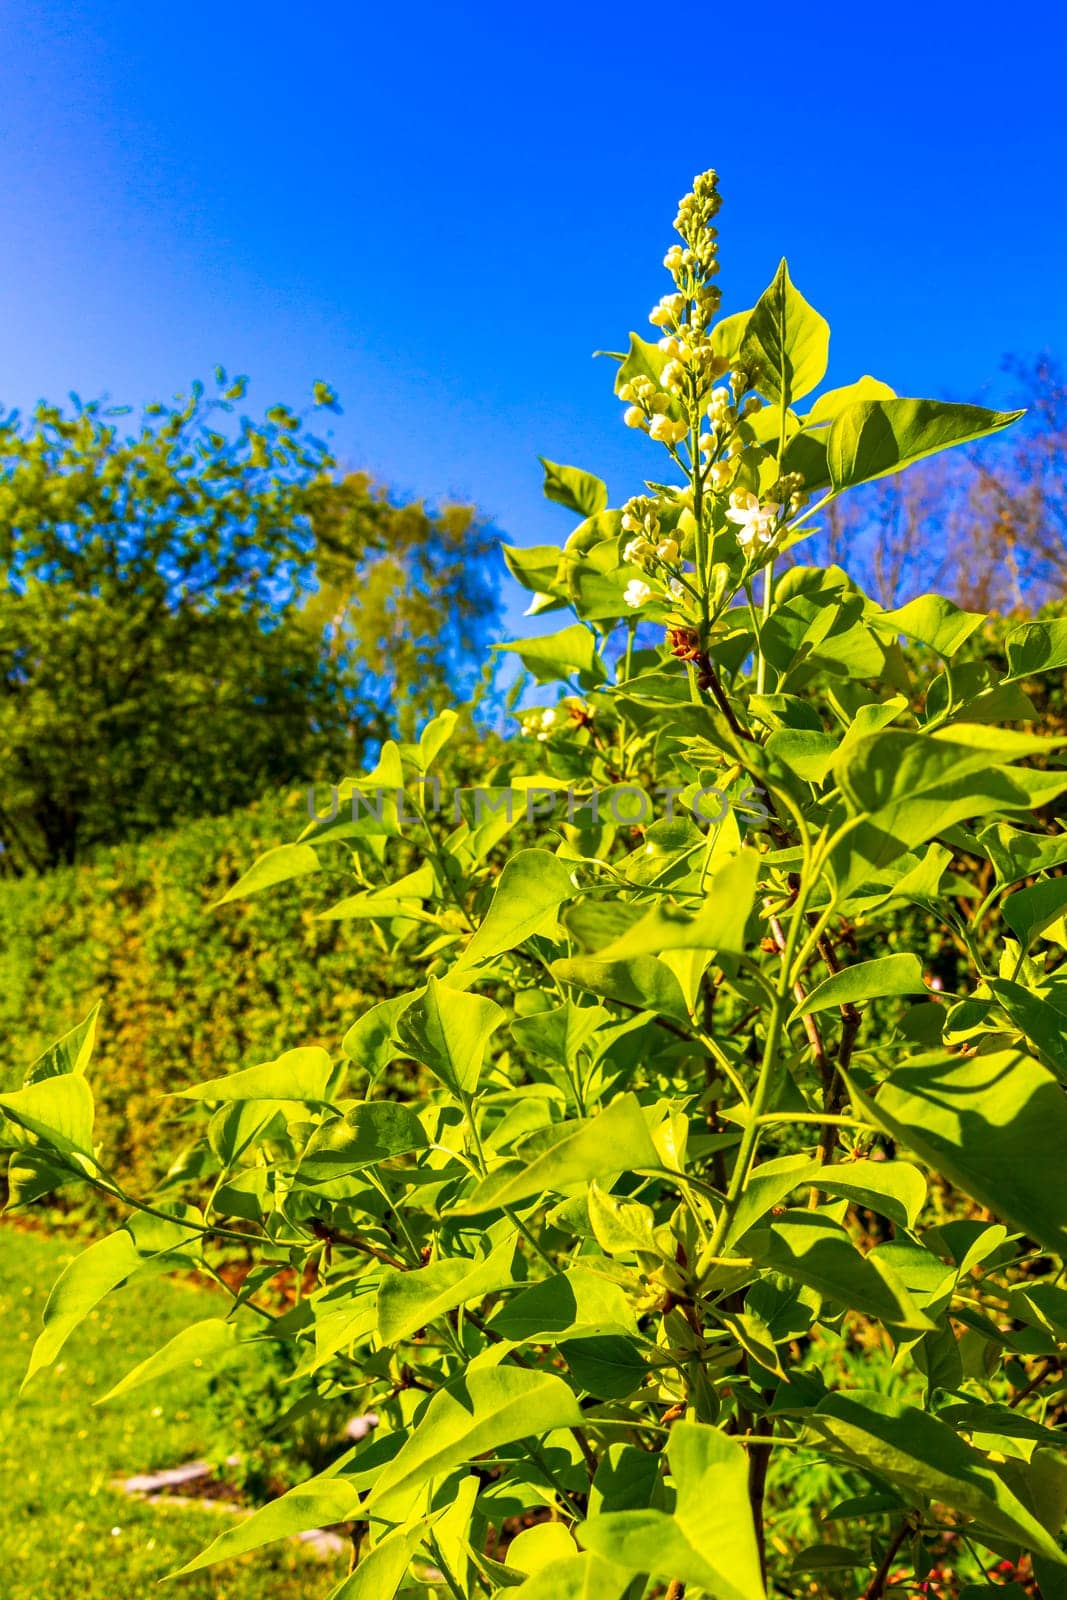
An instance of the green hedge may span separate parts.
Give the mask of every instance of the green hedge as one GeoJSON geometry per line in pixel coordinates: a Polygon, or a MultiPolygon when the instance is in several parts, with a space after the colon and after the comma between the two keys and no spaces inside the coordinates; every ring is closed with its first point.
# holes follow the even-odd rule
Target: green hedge
{"type": "Polygon", "coordinates": [[[97,1131],[112,1165],[132,1184],[152,1182],[175,1145],[173,1122],[183,1104],[164,1096],[184,1084],[268,1059],[290,1047],[318,1042],[335,1051],[346,1027],[367,1004],[416,981],[379,948],[367,923],[316,921],[316,913],[337,898],[319,875],[307,885],[284,886],[249,902],[208,909],[265,848],[293,839],[301,828],[304,797],[293,794],[223,818],[203,819],[174,832],[102,851],[91,863],[36,878],[0,881],[0,1086],[16,1086],[30,1061],[101,999],[103,1008],[92,1072],[99,1110],[97,1131]]]}

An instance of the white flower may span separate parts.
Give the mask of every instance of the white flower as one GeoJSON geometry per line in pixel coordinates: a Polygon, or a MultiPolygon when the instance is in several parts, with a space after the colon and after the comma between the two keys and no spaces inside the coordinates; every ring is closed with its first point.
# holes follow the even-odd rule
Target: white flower
{"type": "Polygon", "coordinates": [[[624,413],[624,421],[627,427],[635,429],[643,428],[645,425],[645,417],[643,412],[638,406],[630,406],[624,413]]]}
{"type": "Polygon", "coordinates": [[[678,340],[672,336],[664,336],[658,342],[658,347],[670,357],[674,357],[678,354],[679,344],[678,340]]]}
{"type": "Polygon", "coordinates": [[[661,381],[665,389],[680,390],[685,377],[685,369],[682,363],[676,359],[672,359],[666,364],[661,375],[661,381]]]}
{"type": "Polygon", "coordinates": [[[732,476],[732,467],[726,462],[717,462],[711,468],[709,474],[709,481],[713,490],[720,491],[727,486],[732,476]]]}
{"type": "Polygon", "coordinates": [[[676,444],[685,438],[689,430],[687,425],[684,421],[674,422],[669,417],[661,415],[655,417],[650,426],[649,431],[651,439],[670,445],[676,444]]]}
{"type": "Polygon", "coordinates": [[[555,708],[550,707],[545,709],[540,713],[539,720],[540,727],[536,735],[538,742],[548,742],[550,731],[557,721],[557,712],[555,708]]]}
{"type": "Polygon", "coordinates": [[[642,564],[652,550],[648,540],[641,535],[630,540],[624,548],[623,557],[625,563],[637,565],[642,564]]]}
{"type": "Polygon", "coordinates": [[[677,560],[679,553],[679,544],[673,537],[667,537],[656,543],[655,554],[660,560],[671,564],[677,560]]]}
{"type": "Polygon", "coordinates": [[[650,586],[642,580],[634,579],[629,582],[624,592],[624,599],[628,606],[635,608],[646,603],[653,593],[650,586]]]}
{"type": "Polygon", "coordinates": [[[668,592],[672,598],[678,600],[682,599],[685,593],[685,587],[679,578],[672,578],[668,585],[668,592]]]}
{"type": "Polygon", "coordinates": [[[761,505],[755,495],[745,490],[736,490],[731,496],[731,503],[726,514],[729,519],[738,525],[737,538],[742,547],[746,549],[752,545],[766,546],[774,542],[777,521],[781,507],[776,503],[768,502],[761,505]]]}

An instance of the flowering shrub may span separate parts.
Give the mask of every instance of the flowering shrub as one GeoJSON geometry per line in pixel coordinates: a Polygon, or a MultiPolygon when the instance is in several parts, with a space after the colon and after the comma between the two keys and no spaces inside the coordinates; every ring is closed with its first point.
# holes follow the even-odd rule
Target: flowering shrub
{"type": "Polygon", "coordinates": [[[658,343],[633,335],[616,377],[626,421],[661,451],[658,477],[619,510],[593,474],[546,462],[546,492],[582,518],[565,545],[507,552],[535,613],[570,611],[566,626],[510,645],[538,681],[563,685],[558,705],[529,715],[539,770],[510,769],[444,820],[423,802],[456,720],[448,711],[340,788],[344,805],[256,863],[227,896],[236,899],[346,859],[354,882],[333,915],[368,920],[418,961],[424,981],[355,1017],[337,1054],[308,1047],[180,1091],[205,1118],[198,1150],[151,1202],[130,1196],[93,1146],[88,1029],[68,1035],[1,1102],[17,1201],[80,1179],[129,1204],[129,1221],[74,1261],[55,1288],[29,1370],[51,1363],[69,1331],[104,1294],[153,1270],[211,1263],[236,1241],[254,1257],[230,1315],[200,1320],[125,1378],[126,1390],[186,1361],[216,1367],[247,1341],[283,1341],[327,1397],[351,1396],[353,1446],[326,1470],[220,1535],[189,1571],[325,1521],[351,1524],[354,1561],[334,1600],[413,1594],[578,1600],[826,1594],[993,1591],[1006,1572],[1064,1593],[1066,1480],[1057,1399],[1067,1334],[1067,1294],[1059,1282],[1066,1243],[1067,838],[1041,821],[1067,786],[1061,739],[1029,733],[1026,681],[1067,664],[1065,623],[1024,623],[1006,636],[1006,671],[959,654],[984,620],[930,594],[885,612],[837,569],[788,564],[824,506],[851,487],[1010,424],[1012,415],[897,396],[870,377],[822,394],[829,330],[780,269],[754,309],[718,318],[715,174],[682,201],[667,265],[674,287],[652,313],[658,343]],[[961,994],[928,991],[920,958],[900,937],[918,907],[961,951],[961,994]],[[516,799],[584,787],[590,798],[509,851],[516,799]],[[679,803],[652,822],[591,801],[654,788],[679,803]],[[790,1510],[808,1482],[826,1486],[818,1540],[801,1545],[790,1510]],[[939,668],[913,683],[900,639],[925,648],[939,668]],[[302,1297],[279,1311],[270,1283],[295,1269],[302,1297]],[[692,802],[711,788],[735,801],[704,824],[692,802]],[[403,1060],[423,1069],[408,1098],[385,1086],[403,1060]],[[421,859],[393,866],[420,818],[421,859]]]}

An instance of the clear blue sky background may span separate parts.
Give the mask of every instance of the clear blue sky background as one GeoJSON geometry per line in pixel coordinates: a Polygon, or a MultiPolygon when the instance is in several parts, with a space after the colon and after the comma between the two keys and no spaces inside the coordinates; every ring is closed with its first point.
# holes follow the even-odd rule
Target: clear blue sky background
{"type": "Polygon", "coordinates": [[[332,435],[344,464],[370,468],[401,494],[474,499],[517,544],[563,536],[568,514],[541,501],[536,453],[600,470],[617,501],[634,490],[651,459],[620,423],[610,364],[589,359],[596,347],[619,348],[668,283],[660,266],[676,198],[708,164],[722,174],[722,281],[728,310],[750,305],[787,252],[795,281],[832,323],[831,376],[841,383],[870,370],[903,393],[1001,399],[1000,357],[1066,347],[1067,138],[1059,77],[1067,35],[1062,6],[898,5],[634,5],[629,0],[528,4],[259,3],[134,5],[127,0],[23,0],[0,13],[0,400],[20,406],[75,390],[135,403],[170,393],[217,362],[252,375],[254,400],[299,402],[319,376],[338,386],[345,409],[332,435]]]}

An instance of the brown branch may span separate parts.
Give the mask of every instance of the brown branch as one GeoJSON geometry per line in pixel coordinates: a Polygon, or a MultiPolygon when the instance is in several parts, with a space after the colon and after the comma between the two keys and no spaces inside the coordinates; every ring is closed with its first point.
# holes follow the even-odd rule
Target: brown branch
{"type": "MultiPolygon", "coordinates": [[[[840,1006],[842,1029],[836,1057],[824,1079],[824,1112],[828,1117],[836,1115],[844,1101],[846,1089],[844,1075],[848,1069],[862,1022],[862,1015],[852,1002],[846,1002],[840,1006]]],[[[832,1156],[837,1135],[836,1125],[829,1122],[822,1124],[819,1145],[819,1160],[821,1165],[828,1164],[832,1156]]],[[[824,933],[817,942],[817,949],[830,975],[834,976],[842,970],[832,944],[824,933]]]]}
{"type": "Polygon", "coordinates": [[[316,1220],[309,1224],[315,1237],[331,1246],[336,1245],[353,1250],[373,1258],[400,1271],[410,1270],[409,1265],[396,1257],[364,1240],[351,1235],[340,1233],[316,1220]]]}
{"type": "Polygon", "coordinates": [[[733,709],[728,696],[706,650],[700,652],[696,659],[698,670],[698,685],[701,689],[709,690],[732,732],[739,739],[752,743],[757,743],[754,735],[740,724],[733,709]]]}
{"type": "Polygon", "coordinates": [[[882,1600],[893,1564],[900,1549],[914,1528],[913,1519],[909,1516],[903,1522],[892,1539],[884,1557],[878,1569],[864,1593],[864,1600],[882,1600]]]}
{"type": "Polygon", "coordinates": [[[1018,1406],[1035,1391],[1054,1368],[1058,1367],[1059,1363],[1055,1357],[1050,1357],[1043,1360],[1030,1380],[1017,1392],[1008,1401],[1009,1406],[1013,1408],[1018,1406]]]}

